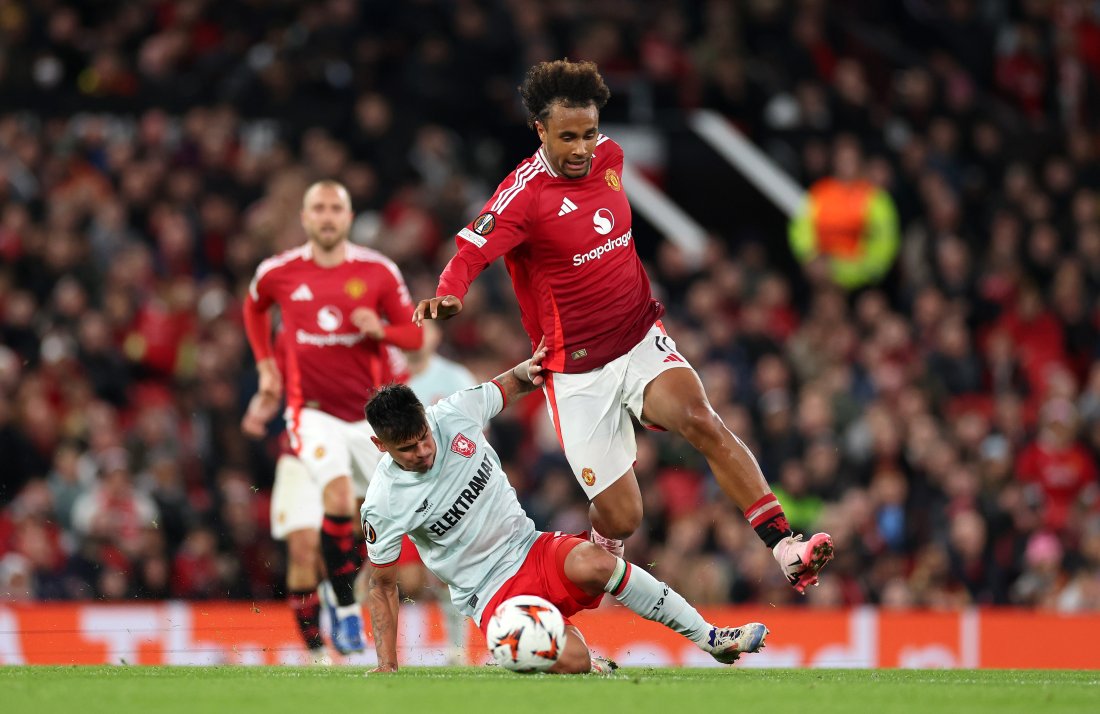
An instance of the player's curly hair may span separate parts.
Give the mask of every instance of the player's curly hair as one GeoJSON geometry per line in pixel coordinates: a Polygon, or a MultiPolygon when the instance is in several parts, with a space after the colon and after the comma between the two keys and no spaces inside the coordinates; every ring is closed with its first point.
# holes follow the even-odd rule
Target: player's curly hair
{"type": "Polygon", "coordinates": [[[388,443],[398,443],[405,442],[423,435],[427,425],[424,407],[411,388],[401,384],[389,384],[377,390],[365,405],[365,416],[378,438],[388,443]]]}
{"type": "Polygon", "coordinates": [[[528,126],[533,129],[537,120],[545,123],[552,104],[558,102],[568,107],[584,107],[594,104],[598,110],[602,109],[610,97],[610,92],[594,63],[589,61],[572,62],[566,59],[538,63],[528,70],[519,90],[528,113],[528,126]]]}

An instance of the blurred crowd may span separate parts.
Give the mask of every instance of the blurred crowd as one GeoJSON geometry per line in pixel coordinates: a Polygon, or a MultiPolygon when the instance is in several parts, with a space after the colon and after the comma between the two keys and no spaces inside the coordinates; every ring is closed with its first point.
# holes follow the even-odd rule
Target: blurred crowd
{"type": "MultiPolygon", "coordinates": [[[[0,599],[265,598],[281,595],[285,554],[269,537],[268,508],[277,437],[251,443],[238,426],[256,377],[241,325],[240,299],[259,260],[304,240],[297,220],[302,192],[317,177],[345,182],[358,212],[352,240],[375,246],[400,263],[415,298],[432,295],[454,231],[476,212],[505,173],[536,148],[514,89],[531,62],[565,56],[597,61],[615,94],[603,120],[665,130],[698,106],[721,111],[805,187],[828,174],[837,144],[860,146],[862,176],[891,195],[900,218],[900,252],[883,282],[850,292],[785,258],[786,236],[745,239],[752,215],[715,227],[699,271],[669,242],[643,256],[680,350],[698,370],[716,410],[755,453],[796,529],[832,532],[839,555],[803,605],[953,608],[974,604],[1007,604],[1100,611],[1100,11],[1086,0],[831,2],[816,0],[672,1],[206,0],[115,2],[0,0],[0,599]]],[[[647,518],[626,553],[697,603],[796,603],[768,552],[716,487],[697,453],[677,438],[641,430],[637,467],[647,518]]],[[[541,529],[587,529],[587,508],[549,427],[541,397],[536,394],[494,421],[492,438],[525,505],[541,529]]],[[[496,266],[476,282],[461,316],[445,326],[444,352],[486,379],[529,353],[506,275],[496,266]]]]}

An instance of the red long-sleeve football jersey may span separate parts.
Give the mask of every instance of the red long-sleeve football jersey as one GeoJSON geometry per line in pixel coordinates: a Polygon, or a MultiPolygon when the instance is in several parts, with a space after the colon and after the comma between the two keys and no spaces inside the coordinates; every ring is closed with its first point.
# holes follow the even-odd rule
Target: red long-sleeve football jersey
{"type": "Polygon", "coordinates": [[[419,349],[424,335],[410,320],[414,307],[397,265],[377,251],[348,244],[344,263],[327,269],[314,263],[309,243],[263,261],[254,275],[244,307],[246,331],[257,362],[273,355],[268,309],[275,303],[280,307],[287,344],[284,375],[287,405],[293,412],[303,407],[315,408],[348,422],[364,419],[363,407],[374,389],[396,378],[388,344],[405,349],[419,349]],[[352,312],[359,307],[369,307],[388,323],[382,342],[364,336],[351,321],[352,312]]]}
{"type": "Polygon", "coordinates": [[[548,162],[542,147],[504,180],[479,216],[457,234],[458,251],[442,272],[436,294],[464,298],[473,279],[493,261],[503,255],[521,310],[523,324],[534,346],[545,336],[549,352],[543,366],[554,372],[577,373],[598,368],[631,350],[665,310],[652,296],[650,283],[633,244],[631,210],[622,183],[623,150],[617,143],[600,134],[588,176],[572,179],[559,175],[548,162]]]}

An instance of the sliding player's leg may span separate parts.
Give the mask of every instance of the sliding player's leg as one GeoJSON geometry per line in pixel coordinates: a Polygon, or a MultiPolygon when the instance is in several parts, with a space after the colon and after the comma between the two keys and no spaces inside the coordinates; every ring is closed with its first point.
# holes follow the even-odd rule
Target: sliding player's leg
{"type": "Polygon", "coordinates": [[[590,597],[606,592],[640,616],[664,625],[684,636],[722,663],[733,663],[741,654],[756,652],[762,648],[768,631],[762,623],[750,623],[737,627],[717,627],[706,621],[699,612],[667,584],[658,581],[645,570],[614,556],[593,544],[574,539],[571,543],[562,543],[558,547],[570,549],[561,563],[561,577],[590,597]]]}

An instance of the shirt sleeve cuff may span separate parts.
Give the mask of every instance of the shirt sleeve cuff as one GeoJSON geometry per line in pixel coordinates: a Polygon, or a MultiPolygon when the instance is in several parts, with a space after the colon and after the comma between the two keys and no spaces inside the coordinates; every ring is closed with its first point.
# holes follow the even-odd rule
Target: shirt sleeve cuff
{"type": "Polygon", "coordinates": [[[502,385],[496,379],[490,380],[500,391],[503,404],[502,409],[507,407],[508,402],[506,393],[502,385]]]}

